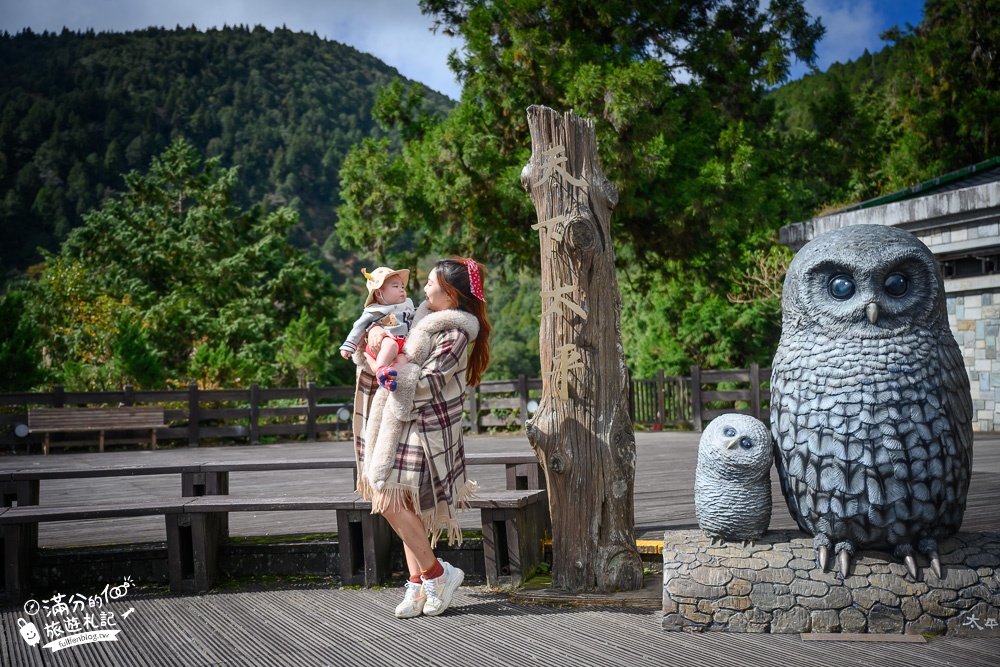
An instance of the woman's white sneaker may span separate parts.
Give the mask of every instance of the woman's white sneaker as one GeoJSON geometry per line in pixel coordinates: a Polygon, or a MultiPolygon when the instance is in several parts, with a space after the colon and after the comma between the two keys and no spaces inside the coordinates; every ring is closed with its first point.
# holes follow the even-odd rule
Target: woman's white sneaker
{"type": "Polygon", "coordinates": [[[404,600],[395,608],[395,616],[398,618],[410,618],[418,616],[424,611],[427,596],[423,585],[408,581],[405,585],[404,600]]]}
{"type": "Polygon", "coordinates": [[[454,567],[442,560],[438,559],[444,569],[444,573],[435,579],[423,578],[423,587],[426,594],[426,601],[423,607],[423,614],[429,616],[439,615],[445,611],[450,604],[455,591],[464,579],[464,572],[460,569],[454,567]]]}

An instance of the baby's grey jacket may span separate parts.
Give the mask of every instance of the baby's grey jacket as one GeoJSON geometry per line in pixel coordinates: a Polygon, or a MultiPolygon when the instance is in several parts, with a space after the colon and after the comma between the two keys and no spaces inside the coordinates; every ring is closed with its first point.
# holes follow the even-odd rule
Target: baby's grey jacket
{"type": "Polygon", "coordinates": [[[380,304],[373,304],[365,308],[361,316],[354,324],[344,343],[339,349],[353,354],[362,338],[369,327],[391,314],[396,317],[397,324],[384,327],[387,333],[396,337],[406,337],[415,309],[411,299],[407,298],[403,303],[386,305],[380,304]]]}

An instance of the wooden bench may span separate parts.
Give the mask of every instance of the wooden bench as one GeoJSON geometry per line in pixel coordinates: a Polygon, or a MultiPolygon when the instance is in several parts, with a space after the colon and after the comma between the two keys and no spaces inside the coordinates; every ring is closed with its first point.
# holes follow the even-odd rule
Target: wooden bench
{"type": "Polygon", "coordinates": [[[99,431],[99,451],[104,452],[105,431],[134,430],[150,430],[150,444],[152,449],[156,449],[156,430],[165,427],[163,406],[126,406],[110,408],[55,408],[29,409],[28,420],[29,433],[43,433],[43,454],[48,455],[51,443],[50,438],[51,433],[62,432],[88,432],[99,431]]]}
{"type": "MultiPolygon", "coordinates": [[[[183,512],[183,506],[191,500],[176,497],[166,498],[150,498],[133,501],[122,501],[85,506],[57,506],[29,505],[6,508],[0,516],[0,525],[4,541],[4,575],[5,593],[8,604],[22,602],[29,591],[32,565],[37,553],[37,527],[40,522],[73,521],[126,517],[163,515],[167,517],[168,530],[171,515],[178,515],[183,512]]],[[[179,554],[170,552],[168,543],[168,559],[177,558],[179,554]]]]}
{"type": "MultiPolygon", "coordinates": [[[[0,473],[5,493],[0,524],[3,528],[7,601],[17,600],[27,591],[40,522],[81,520],[164,514],[166,523],[171,591],[204,593],[216,582],[219,550],[228,537],[228,514],[235,511],[337,510],[341,578],[344,584],[373,586],[384,582],[388,575],[391,531],[383,517],[371,514],[371,504],[353,493],[304,497],[255,497],[229,496],[229,476],[231,472],[355,468],[352,456],[310,460],[216,461],[181,464],[143,464],[131,466],[27,468],[0,473]],[[40,480],[166,474],[181,474],[181,498],[155,498],[106,503],[89,507],[40,505],[40,480]]],[[[470,509],[480,509],[487,580],[493,586],[517,586],[536,569],[541,559],[541,541],[548,525],[547,493],[536,488],[545,481],[532,454],[468,455],[467,465],[506,465],[508,490],[482,492],[467,503],[470,509]]]]}

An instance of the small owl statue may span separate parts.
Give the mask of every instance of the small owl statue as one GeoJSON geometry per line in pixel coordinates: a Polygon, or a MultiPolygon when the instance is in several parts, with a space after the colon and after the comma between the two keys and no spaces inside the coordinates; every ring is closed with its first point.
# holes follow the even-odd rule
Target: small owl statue
{"type": "Polygon", "coordinates": [[[719,416],[708,425],[700,439],[695,480],[695,510],[699,526],[706,535],[724,540],[752,541],[761,537],[769,526],[772,507],[770,472],[773,460],[771,437],[766,426],[756,419],[747,415],[733,413],[719,416]]]}
{"type": "Polygon", "coordinates": [[[972,405],[969,380],[959,348],[948,326],[943,280],[930,250],[912,234],[892,227],[862,224],[825,233],[803,247],[792,261],[784,281],[782,336],[773,363],[771,390],[771,422],[778,474],[789,511],[802,530],[813,536],[818,567],[825,569],[833,549],[841,576],[846,577],[857,548],[892,550],[914,579],[919,577],[914,552],[925,554],[935,575],[942,577],[937,542],[957,532],[962,524],[972,465],[972,405]]]}

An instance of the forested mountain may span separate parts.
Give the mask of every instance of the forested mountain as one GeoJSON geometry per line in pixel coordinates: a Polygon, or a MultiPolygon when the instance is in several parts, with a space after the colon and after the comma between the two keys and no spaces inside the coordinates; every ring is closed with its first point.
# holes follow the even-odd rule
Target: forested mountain
{"type": "MultiPolygon", "coordinates": [[[[233,195],[242,206],[265,201],[272,206],[288,205],[299,211],[299,222],[292,231],[292,243],[316,256],[333,231],[339,202],[339,168],[348,149],[366,137],[384,135],[371,116],[377,92],[400,75],[395,69],[349,46],[284,29],[234,27],[202,32],[193,28],[155,29],[126,33],[22,33],[0,35],[0,198],[0,276],[6,279],[41,260],[37,247],[56,252],[70,230],[80,225],[84,213],[96,208],[114,192],[124,191],[123,173],[144,168],[177,137],[184,137],[206,157],[219,157],[222,165],[240,167],[233,195]]],[[[444,113],[453,105],[446,97],[422,88],[427,111],[444,113]]]]}
{"type": "Polygon", "coordinates": [[[904,51],[890,44],[873,54],[866,51],[856,60],[832,64],[826,71],[807,74],[801,78],[784,84],[774,89],[771,95],[779,111],[785,114],[784,127],[793,131],[818,129],[812,113],[821,109],[824,101],[840,90],[855,97],[873,89],[880,89],[891,83],[901,70],[907,67],[907,59],[904,51]]]}

